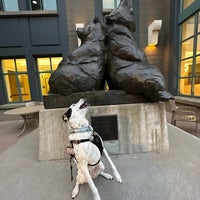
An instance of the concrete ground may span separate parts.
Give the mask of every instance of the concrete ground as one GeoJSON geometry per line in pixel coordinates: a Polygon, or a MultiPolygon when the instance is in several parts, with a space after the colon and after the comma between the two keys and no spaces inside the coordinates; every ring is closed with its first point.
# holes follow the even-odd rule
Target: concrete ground
{"type": "MultiPolygon", "coordinates": [[[[156,153],[146,153],[123,155],[119,155],[111,156],[119,171],[123,180],[122,184],[117,183],[115,180],[109,181],[99,177],[94,181],[103,200],[175,200],[200,200],[200,175],[199,171],[200,167],[200,139],[180,129],[169,124],[168,126],[170,149],[168,152],[156,153]]],[[[23,136],[15,139],[22,121],[18,119],[13,120],[6,119],[6,121],[0,121],[0,128],[0,135],[1,146],[5,141],[5,135],[9,135],[9,139],[14,138],[0,153],[0,199],[5,200],[67,200],[71,199],[71,193],[76,180],[70,181],[70,168],[68,160],[63,160],[38,162],[39,140],[39,129],[33,126],[28,127],[28,128],[23,136]]],[[[88,200],[93,199],[91,192],[87,184],[81,186],[80,192],[76,199],[79,200],[88,200]]],[[[179,123],[178,126],[183,126],[193,132],[193,124],[179,123]]],[[[106,161],[106,172],[112,173],[106,161]]],[[[170,121],[170,112],[166,116],[170,121]]],[[[76,169],[74,165],[74,178],[76,169]]]]}
{"type": "MultiPolygon", "coordinates": [[[[175,127],[169,125],[169,133],[170,151],[161,153],[145,153],[126,155],[121,155],[111,156],[119,171],[123,180],[123,184],[119,184],[115,180],[109,181],[101,177],[95,178],[95,183],[103,200],[108,200],[112,199],[121,200],[179,200],[199,200],[200,194],[200,175],[199,171],[200,167],[200,140],[197,138],[175,127]]],[[[0,189],[1,199],[6,200],[67,200],[71,199],[71,194],[75,181],[70,182],[70,176],[69,163],[67,160],[38,162],[38,154],[39,138],[38,129],[35,129],[33,132],[25,136],[10,147],[0,155],[0,189]]],[[[80,193],[76,200],[84,200],[93,199],[91,192],[87,184],[81,186],[80,193]]],[[[106,162],[106,172],[111,172],[109,167],[106,162]]]]}

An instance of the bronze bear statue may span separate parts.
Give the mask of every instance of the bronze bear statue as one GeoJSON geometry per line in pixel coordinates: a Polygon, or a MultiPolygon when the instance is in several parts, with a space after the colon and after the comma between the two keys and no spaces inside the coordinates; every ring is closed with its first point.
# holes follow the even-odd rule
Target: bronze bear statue
{"type": "Polygon", "coordinates": [[[63,94],[67,95],[76,92],[81,92],[93,90],[102,90],[104,87],[105,59],[105,55],[106,51],[105,42],[104,25],[99,22],[97,18],[93,19],[95,20],[89,22],[86,27],[77,31],[78,35],[82,42],[81,46],[77,48],[67,57],[63,59],[56,70],[52,74],[49,80],[50,89],[49,93],[63,94]]]}
{"type": "Polygon", "coordinates": [[[146,96],[145,97],[150,101],[154,102],[162,100],[167,100],[174,97],[170,93],[165,90],[165,80],[159,68],[148,63],[146,56],[138,47],[133,35],[134,30],[135,32],[135,26],[129,0],[121,0],[120,4],[117,9],[115,9],[108,15],[106,15],[106,27],[96,18],[87,24],[85,28],[77,31],[79,37],[82,41],[81,46],[76,49],[60,63],[56,71],[51,76],[49,81],[50,89],[50,93],[65,94],[67,95],[72,93],[96,90],[104,90],[105,81],[107,81],[110,90],[123,90],[129,94],[146,96]]]}

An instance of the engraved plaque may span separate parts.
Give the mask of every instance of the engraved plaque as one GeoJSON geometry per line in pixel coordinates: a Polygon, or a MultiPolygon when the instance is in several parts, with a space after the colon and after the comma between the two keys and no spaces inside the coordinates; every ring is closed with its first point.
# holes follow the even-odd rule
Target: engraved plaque
{"type": "Polygon", "coordinates": [[[101,136],[104,141],[107,140],[118,140],[118,130],[117,115],[109,115],[105,116],[91,116],[91,124],[94,130],[101,136]]]}

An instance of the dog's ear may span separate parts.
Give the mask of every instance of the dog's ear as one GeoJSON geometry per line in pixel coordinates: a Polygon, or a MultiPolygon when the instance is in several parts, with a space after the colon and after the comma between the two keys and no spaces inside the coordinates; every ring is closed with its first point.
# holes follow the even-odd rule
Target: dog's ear
{"type": "Polygon", "coordinates": [[[72,113],[72,109],[70,107],[66,113],[67,118],[69,119],[70,118],[72,113]]]}
{"type": "Polygon", "coordinates": [[[70,107],[65,114],[64,114],[62,118],[63,118],[64,121],[70,120],[68,119],[70,118],[72,113],[72,109],[70,107]],[[66,120],[66,118],[67,118],[67,119],[66,120]]]}

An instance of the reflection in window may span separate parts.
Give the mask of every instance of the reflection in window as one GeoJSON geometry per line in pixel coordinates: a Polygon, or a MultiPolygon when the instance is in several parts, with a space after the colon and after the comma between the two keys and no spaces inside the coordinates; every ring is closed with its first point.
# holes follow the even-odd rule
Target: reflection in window
{"type": "Polygon", "coordinates": [[[103,0],[103,8],[104,10],[108,9],[106,10],[111,10],[118,7],[118,6],[120,2],[120,0],[103,0]]]}
{"type": "Polygon", "coordinates": [[[57,10],[56,0],[43,0],[43,9],[46,10],[57,10]]]}
{"type": "Polygon", "coordinates": [[[193,49],[194,39],[192,38],[188,40],[187,40],[183,42],[182,41],[181,50],[181,58],[187,58],[193,56],[193,52],[194,54],[193,49]]]}
{"type": "Polygon", "coordinates": [[[192,82],[192,78],[181,78],[179,82],[179,88],[180,92],[179,90],[180,94],[188,95],[191,95],[192,82]]]}
{"type": "Polygon", "coordinates": [[[46,57],[42,58],[37,58],[38,73],[39,73],[41,89],[42,95],[44,95],[48,94],[49,89],[49,85],[48,82],[52,72],[57,69],[58,65],[62,59],[62,57],[46,57]]]}
{"type": "Polygon", "coordinates": [[[182,32],[181,30],[182,34],[182,40],[183,40],[190,37],[190,36],[194,35],[194,23],[195,19],[194,16],[185,21],[182,25],[182,32]]]}
{"type": "Polygon", "coordinates": [[[42,5],[41,0],[31,0],[31,9],[34,10],[42,10],[42,5]]]}
{"type": "Polygon", "coordinates": [[[0,4],[0,9],[4,11],[19,11],[18,2],[18,0],[1,0],[0,2],[1,6],[0,4]]]}
{"type": "Polygon", "coordinates": [[[32,0],[30,1],[31,7],[31,9],[34,10],[57,10],[57,7],[56,0],[32,0]]]}
{"type": "Polygon", "coordinates": [[[183,4],[182,8],[183,10],[190,6],[195,0],[182,0],[182,6],[183,4]]]}
{"type": "Polygon", "coordinates": [[[193,59],[186,59],[188,60],[183,60],[181,63],[181,69],[180,76],[183,77],[187,77],[191,75],[192,75],[192,69],[193,59]]]}
{"type": "Polygon", "coordinates": [[[5,82],[7,94],[8,101],[10,102],[27,101],[31,100],[28,75],[27,72],[26,61],[27,60],[19,58],[21,59],[3,59],[2,62],[3,75],[5,82]]]}

